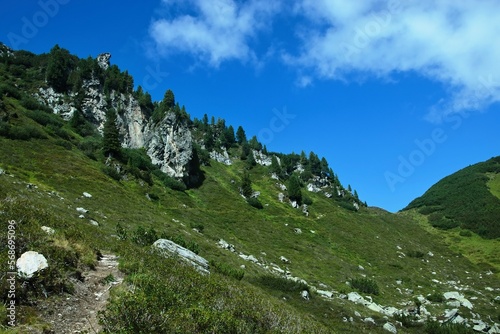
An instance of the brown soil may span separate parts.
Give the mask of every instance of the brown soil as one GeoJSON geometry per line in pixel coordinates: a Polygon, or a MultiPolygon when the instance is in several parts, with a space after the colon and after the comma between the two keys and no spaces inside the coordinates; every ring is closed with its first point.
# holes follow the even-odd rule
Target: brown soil
{"type": "Polygon", "coordinates": [[[77,333],[99,333],[101,330],[97,317],[99,311],[105,308],[109,295],[109,290],[113,287],[122,283],[124,275],[118,269],[118,259],[115,255],[109,254],[103,254],[95,269],[83,273],[84,281],[74,280],[75,293],[71,294],[65,294],[56,298],[50,298],[44,302],[40,302],[37,308],[42,319],[52,327],[52,333],[56,334],[77,333]],[[112,276],[114,279],[113,283],[106,280],[112,276]]]}

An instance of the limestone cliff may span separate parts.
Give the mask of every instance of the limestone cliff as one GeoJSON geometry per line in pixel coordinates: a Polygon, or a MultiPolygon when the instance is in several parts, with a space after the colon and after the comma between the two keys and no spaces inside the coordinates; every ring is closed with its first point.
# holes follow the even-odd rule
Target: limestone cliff
{"type": "MultiPolygon", "coordinates": [[[[190,169],[189,163],[193,157],[192,135],[185,121],[179,120],[174,113],[168,113],[159,123],[153,123],[152,119],[142,110],[137,100],[130,94],[125,94],[113,91],[107,96],[104,92],[102,82],[94,78],[90,80],[85,80],[79,93],[62,94],[55,92],[53,88],[40,88],[36,96],[39,100],[52,108],[54,112],[66,119],[70,119],[79,106],[86,119],[96,126],[101,134],[106,118],[106,111],[112,108],[117,111],[117,124],[119,128],[122,147],[129,148],[145,148],[153,163],[159,166],[163,172],[174,178],[188,178],[190,169]]],[[[98,57],[99,66],[104,70],[109,67],[110,54],[103,54],[98,57]]]]}

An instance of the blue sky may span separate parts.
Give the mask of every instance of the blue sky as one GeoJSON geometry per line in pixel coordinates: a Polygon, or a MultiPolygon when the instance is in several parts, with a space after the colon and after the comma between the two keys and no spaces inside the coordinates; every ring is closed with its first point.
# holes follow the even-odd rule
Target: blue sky
{"type": "Polygon", "coordinates": [[[0,41],[16,49],[24,49],[37,53],[48,52],[56,43],[82,58],[109,51],[112,55],[111,62],[134,75],[136,85],[142,85],[158,101],[169,87],[192,116],[200,118],[205,114],[226,119],[227,124],[242,125],[249,136],[256,134],[269,150],[285,153],[311,151],[326,158],[345,186],[350,184],[368,204],[394,211],[401,209],[440,179],[464,167],[500,154],[500,67],[498,63],[500,56],[500,3],[494,0],[432,1],[372,0],[357,1],[327,0],[246,0],[172,0],[140,1],[52,0],[30,1],[2,0],[0,15],[0,41]]]}

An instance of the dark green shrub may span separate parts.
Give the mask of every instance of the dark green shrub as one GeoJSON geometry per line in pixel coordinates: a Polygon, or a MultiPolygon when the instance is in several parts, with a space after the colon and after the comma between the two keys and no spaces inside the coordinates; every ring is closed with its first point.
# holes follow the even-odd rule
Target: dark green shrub
{"type": "Polygon", "coordinates": [[[153,201],[158,201],[159,199],[159,195],[155,193],[148,193],[149,198],[153,201]]]}
{"type": "Polygon", "coordinates": [[[167,187],[173,190],[180,191],[185,191],[187,188],[185,184],[183,182],[169,176],[158,169],[156,169],[151,173],[155,176],[167,187]]]}
{"type": "Polygon", "coordinates": [[[121,176],[119,172],[114,168],[110,166],[103,166],[101,169],[103,173],[115,180],[118,181],[122,180],[121,179],[121,176]]]}
{"type": "Polygon", "coordinates": [[[29,110],[34,111],[42,111],[46,113],[52,114],[53,112],[51,108],[41,103],[37,100],[35,98],[25,95],[24,95],[21,100],[20,102],[23,107],[29,110]]]}
{"type": "Polygon", "coordinates": [[[128,236],[127,230],[119,223],[117,223],[116,228],[116,233],[119,239],[122,240],[127,240],[128,236]]]}
{"type": "Polygon", "coordinates": [[[40,129],[36,126],[27,124],[28,125],[23,125],[10,127],[8,137],[12,139],[19,140],[42,139],[46,139],[47,137],[45,133],[40,129]]]}
{"type": "Polygon", "coordinates": [[[259,209],[263,209],[263,206],[261,202],[256,198],[248,198],[247,201],[247,203],[251,205],[253,207],[259,209]]]}
{"type": "Polygon", "coordinates": [[[159,239],[156,230],[152,227],[148,230],[141,226],[138,226],[132,235],[131,238],[133,242],[140,246],[150,246],[156,241],[159,239]]]}
{"type": "Polygon", "coordinates": [[[379,288],[376,282],[370,279],[366,278],[355,278],[357,279],[352,279],[350,280],[351,286],[361,292],[369,294],[378,295],[379,293],[379,288]]]}
{"type": "Polygon", "coordinates": [[[67,150],[72,150],[72,146],[71,143],[65,140],[61,139],[58,139],[54,141],[54,144],[62,147],[66,149],[67,150]]]}
{"type": "Polygon", "coordinates": [[[467,230],[461,230],[459,233],[460,236],[467,237],[472,237],[472,235],[473,235],[471,231],[467,230]]]}
{"type": "Polygon", "coordinates": [[[225,276],[227,276],[233,278],[237,280],[241,280],[244,276],[245,273],[242,269],[238,269],[234,268],[227,264],[218,262],[212,260],[209,262],[210,268],[210,269],[215,271],[225,276]]]}
{"type": "Polygon", "coordinates": [[[100,140],[94,137],[84,138],[81,142],[78,143],[78,147],[85,155],[93,160],[97,160],[97,155],[100,149],[101,145],[100,140]]]}
{"type": "Polygon", "coordinates": [[[313,200],[309,197],[307,196],[303,196],[303,203],[307,205],[308,205],[308,206],[313,204],[313,200]]]}
{"type": "Polygon", "coordinates": [[[1,84],[0,85],[0,97],[1,97],[5,96],[14,98],[18,100],[22,99],[21,98],[21,94],[19,90],[13,86],[8,84],[3,83],[1,84]]]}
{"type": "Polygon", "coordinates": [[[472,329],[467,327],[463,324],[446,323],[442,324],[438,322],[426,322],[424,329],[424,333],[429,334],[472,334],[476,332],[472,329]]]}
{"type": "Polygon", "coordinates": [[[406,254],[408,257],[421,259],[421,257],[422,259],[425,255],[426,254],[420,251],[413,250],[409,251],[406,254]]]}
{"type": "Polygon", "coordinates": [[[426,297],[426,299],[432,302],[439,303],[441,303],[445,301],[445,299],[442,293],[434,292],[426,297]]]}
{"type": "Polygon", "coordinates": [[[49,114],[39,110],[32,111],[30,110],[25,113],[28,117],[32,119],[39,124],[45,126],[50,125],[54,127],[59,128],[63,126],[64,125],[64,121],[62,120],[60,116],[53,114],[49,114]]]}

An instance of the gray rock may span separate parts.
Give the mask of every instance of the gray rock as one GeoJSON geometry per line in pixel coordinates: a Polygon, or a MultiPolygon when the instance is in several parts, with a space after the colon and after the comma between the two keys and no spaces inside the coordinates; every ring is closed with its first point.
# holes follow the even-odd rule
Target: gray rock
{"type": "Polygon", "coordinates": [[[55,232],[56,231],[52,228],[46,226],[42,226],[41,229],[46,233],[49,235],[53,235],[55,232]]]}
{"type": "Polygon", "coordinates": [[[239,254],[239,258],[240,257],[245,260],[248,261],[252,262],[257,264],[258,263],[258,259],[256,258],[252,255],[239,254]]]}
{"type": "Polygon", "coordinates": [[[19,276],[23,278],[30,278],[36,273],[48,267],[47,259],[41,254],[37,252],[33,251],[27,251],[20,256],[17,260],[16,265],[19,276]]]}
{"type": "Polygon", "coordinates": [[[383,329],[391,333],[396,334],[397,334],[397,329],[394,324],[393,324],[389,322],[388,322],[384,324],[383,329]]]}
{"type": "Polygon", "coordinates": [[[302,234],[302,230],[299,228],[295,228],[293,229],[295,234],[302,234]]]}
{"type": "Polygon", "coordinates": [[[370,317],[368,318],[363,319],[363,322],[367,324],[375,326],[376,324],[376,323],[373,318],[370,317]]]}
{"type": "Polygon", "coordinates": [[[0,169],[0,175],[6,174],[5,173],[5,172],[1,167],[0,169]]]}
{"type": "Polygon", "coordinates": [[[225,165],[230,166],[232,165],[232,162],[226,149],[224,148],[222,152],[222,153],[215,151],[210,152],[210,158],[216,161],[225,165]]]}
{"type": "Polygon", "coordinates": [[[306,188],[307,190],[307,191],[316,193],[320,191],[321,191],[321,189],[315,185],[311,183],[309,183],[306,188]]]}
{"type": "Polygon", "coordinates": [[[448,310],[447,310],[444,316],[445,320],[445,322],[453,321],[458,314],[458,309],[454,308],[456,309],[448,310]]]}
{"type": "Polygon", "coordinates": [[[98,222],[94,220],[91,220],[89,221],[91,225],[95,226],[99,226],[99,223],[98,222]]]}
{"type": "Polygon", "coordinates": [[[333,298],[333,292],[329,291],[321,290],[317,290],[316,293],[321,296],[329,299],[333,298]]]}
{"type": "Polygon", "coordinates": [[[172,255],[176,255],[183,259],[190,264],[200,272],[204,274],[209,274],[209,265],[207,260],[191,251],[177,244],[170,240],[166,239],[159,239],[154,243],[152,247],[157,250],[163,255],[167,256],[172,255]]]}
{"type": "Polygon", "coordinates": [[[106,70],[108,69],[110,65],[110,61],[111,55],[110,53],[101,53],[97,58],[98,65],[104,70],[106,70]]]}
{"type": "Polygon", "coordinates": [[[496,324],[492,325],[488,332],[488,334],[500,334],[500,325],[495,323],[496,324]]]}
{"type": "Polygon", "coordinates": [[[302,292],[301,290],[301,297],[306,300],[309,300],[310,298],[309,292],[307,290],[303,290],[302,292]]]}
{"type": "Polygon", "coordinates": [[[279,193],[278,195],[278,199],[282,204],[284,201],[285,195],[283,193],[279,193]]]}
{"type": "Polygon", "coordinates": [[[81,207],[77,207],[79,208],[76,208],[76,211],[82,214],[85,214],[89,212],[89,210],[87,210],[81,207]]]}
{"type": "Polygon", "coordinates": [[[287,257],[281,256],[280,259],[283,263],[287,263],[287,264],[291,262],[286,258],[287,257]]]}
{"type": "Polygon", "coordinates": [[[86,198],[92,198],[92,195],[90,193],[84,192],[83,191],[83,196],[86,198]]]}
{"type": "Polygon", "coordinates": [[[264,154],[260,151],[252,150],[254,158],[257,164],[264,166],[270,166],[272,163],[272,159],[271,157],[264,154]]]}
{"type": "Polygon", "coordinates": [[[221,239],[218,242],[218,246],[224,249],[228,250],[232,252],[235,252],[235,246],[226,242],[225,240],[221,239]]]}

